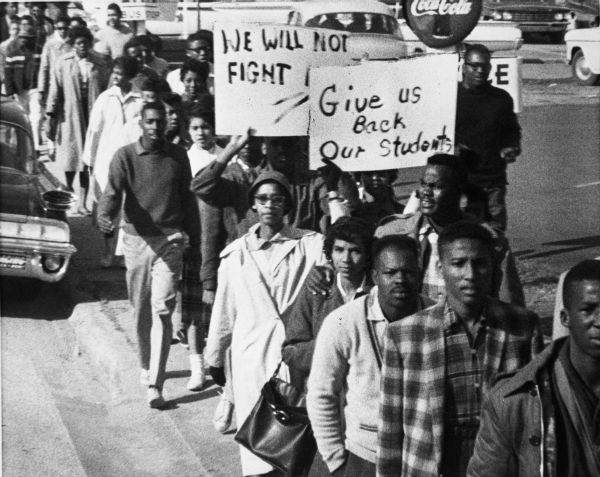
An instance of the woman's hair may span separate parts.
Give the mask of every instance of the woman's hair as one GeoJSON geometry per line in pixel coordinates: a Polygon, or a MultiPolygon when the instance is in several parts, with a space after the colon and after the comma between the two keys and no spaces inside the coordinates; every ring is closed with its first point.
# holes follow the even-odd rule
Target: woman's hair
{"type": "Polygon", "coordinates": [[[92,34],[89,29],[85,27],[78,26],[69,29],[68,35],[69,39],[69,43],[73,44],[77,38],[85,38],[92,45],[94,39],[92,34]]]}
{"type": "Polygon", "coordinates": [[[125,77],[132,79],[138,74],[140,69],[138,61],[134,58],[125,56],[121,56],[114,59],[113,67],[119,67],[125,77]]]}
{"type": "Polygon", "coordinates": [[[326,232],[323,247],[324,253],[327,259],[331,260],[333,247],[336,240],[341,240],[359,245],[368,257],[367,263],[370,265],[370,254],[373,241],[374,227],[369,223],[361,219],[353,217],[340,217],[337,221],[332,224],[326,232]]]}
{"type": "Polygon", "coordinates": [[[209,124],[214,132],[215,128],[215,114],[213,110],[207,109],[199,105],[195,105],[188,110],[187,119],[188,125],[193,118],[199,118],[209,124]]]}
{"type": "Polygon", "coordinates": [[[209,72],[209,68],[207,64],[191,58],[187,58],[183,63],[180,70],[180,78],[181,82],[189,71],[195,72],[201,78],[204,83],[206,83],[208,76],[209,72]]]}

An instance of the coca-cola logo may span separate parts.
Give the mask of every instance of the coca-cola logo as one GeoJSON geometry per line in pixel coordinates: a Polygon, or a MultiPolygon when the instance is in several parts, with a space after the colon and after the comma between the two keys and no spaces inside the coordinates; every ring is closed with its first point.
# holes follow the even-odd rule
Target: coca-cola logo
{"type": "Polygon", "coordinates": [[[404,0],[403,12],[408,24],[420,40],[430,47],[439,48],[454,45],[460,42],[473,30],[479,19],[481,12],[482,4],[481,0],[404,0]]]}

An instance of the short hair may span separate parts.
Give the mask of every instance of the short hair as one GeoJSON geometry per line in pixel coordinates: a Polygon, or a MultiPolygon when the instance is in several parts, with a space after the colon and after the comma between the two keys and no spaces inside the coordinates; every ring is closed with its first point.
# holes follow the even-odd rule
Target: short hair
{"type": "Polygon", "coordinates": [[[571,306],[571,295],[573,288],[573,284],[586,280],[600,281],[600,261],[598,260],[589,259],[578,263],[568,271],[565,277],[563,285],[563,303],[566,309],[571,306]]]}
{"type": "Polygon", "coordinates": [[[464,54],[464,58],[465,58],[472,52],[476,52],[485,55],[489,58],[491,58],[491,53],[489,49],[484,45],[482,44],[476,43],[474,44],[468,44],[465,49],[464,54]]]}
{"type": "Polygon", "coordinates": [[[117,3],[111,3],[107,6],[107,10],[112,10],[116,11],[120,19],[122,16],[122,11],[120,7],[117,3]]]}
{"type": "Polygon", "coordinates": [[[491,232],[481,224],[470,220],[460,220],[445,227],[440,233],[438,239],[438,253],[441,259],[443,256],[445,247],[459,239],[473,239],[482,242],[488,250],[492,259],[494,258],[494,238],[491,232]]]}
{"type": "Polygon", "coordinates": [[[167,105],[171,107],[175,107],[177,108],[181,107],[182,102],[182,98],[179,94],[172,92],[167,92],[162,95],[162,101],[167,105]]]}
{"type": "Polygon", "coordinates": [[[145,77],[141,83],[139,87],[140,91],[151,91],[157,93],[155,94],[160,94],[161,92],[161,88],[158,80],[149,77],[145,77]]]}
{"type": "Polygon", "coordinates": [[[31,2],[30,7],[30,9],[34,7],[37,7],[43,10],[47,9],[47,5],[46,2],[31,2]]]}
{"type": "Polygon", "coordinates": [[[71,20],[71,18],[65,15],[62,15],[58,17],[57,18],[54,22],[54,26],[55,25],[62,22],[63,23],[67,24],[67,26],[70,24],[71,20]]]}
{"type": "Polygon", "coordinates": [[[205,40],[209,45],[212,50],[213,44],[213,35],[211,31],[202,29],[188,36],[187,40],[186,40],[188,44],[194,41],[198,41],[205,40]]]}
{"type": "Polygon", "coordinates": [[[140,46],[139,37],[132,37],[124,44],[123,49],[123,54],[126,54],[128,49],[134,47],[138,47],[140,46]]]}
{"type": "Polygon", "coordinates": [[[19,17],[18,16],[20,22],[26,21],[33,25],[34,21],[33,17],[31,15],[25,14],[19,17]]]}
{"type": "Polygon", "coordinates": [[[163,103],[159,101],[152,101],[148,103],[147,103],[142,106],[141,112],[141,116],[144,117],[144,115],[145,111],[150,110],[155,110],[161,112],[164,117],[166,115],[166,111],[163,103]]]}
{"type": "Polygon", "coordinates": [[[155,55],[159,55],[161,53],[163,45],[162,39],[157,35],[152,34],[148,34],[149,45],[151,45],[149,47],[153,52],[155,55]]]}
{"type": "Polygon", "coordinates": [[[113,67],[117,66],[121,68],[123,75],[128,78],[133,78],[139,73],[140,69],[138,61],[134,58],[125,56],[119,56],[114,60],[113,67]]]}
{"type": "Polygon", "coordinates": [[[419,254],[418,244],[416,240],[408,235],[394,234],[390,234],[377,239],[373,242],[371,256],[372,263],[374,264],[383,250],[393,247],[403,251],[407,251],[413,254],[418,258],[419,254]]]}
{"type": "Polygon", "coordinates": [[[149,35],[137,35],[139,36],[135,37],[137,40],[137,44],[141,46],[145,46],[148,48],[152,49],[153,45],[149,35]]]}
{"type": "Polygon", "coordinates": [[[214,110],[204,108],[200,105],[195,105],[189,109],[187,114],[188,118],[188,123],[191,123],[192,118],[199,118],[203,120],[209,124],[214,132],[215,128],[215,115],[214,110]]]}
{"type": "Polygon", "coordinates": [[[334,244],[336,240],[342,240],[347,242],[354,243],[361,246],[368,258],[367,262],[370,263],[370,257],[373,240],[373,226],[368,222],[359,218],[351,217],[341,217],[330,226],[325,235],[323,250],[326,258],[330,261],[334,244]]]}
{"type": "Polygon", "coordinates": [[[483,219],[487,221],[490,217],[488,198],[487,194],[483,188],[478,185],[474,184],[466,184],[463,189],[463,193],[466,197],[469,202],[475,202],[483,204],[484,215],[483,219]]]}
{"type": "Polygon", "coordinates": [[[68,35],[70,44],[73,44],[76,39],[82,37],[86,39],[92,45],[94,38],[92,32],[86,27],[78,26],[69,29],[68,35]]]}
{"type": "Polygon", "coordinates": [[[467,183],[467,172],[463,160],[459,157],[455,155],[438,153],[431,156],[427,159],[427,166],[440,166],[448,168],[452,173],[455,183],[462,192],[467,183]]]}
{"type": "Polygon", "coordinates": [[[182,82],[187,72],[191,71],[197,73],[200,78],[206,83],[208,76],[209,72],[209,68],[207,64],[191,58],[186,58],[181,67],[180,72],[180,79],[182,82]]]}

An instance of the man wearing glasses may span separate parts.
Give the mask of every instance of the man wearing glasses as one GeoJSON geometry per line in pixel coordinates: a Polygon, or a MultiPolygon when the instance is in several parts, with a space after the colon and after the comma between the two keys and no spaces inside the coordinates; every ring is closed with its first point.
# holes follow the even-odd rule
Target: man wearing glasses
{"type": "MultiPolygon", "coordinates": [[[[477,218],[469,216],[460,209],[460,201],[467,182],[467,174],[461,159],[453,155],[443,154],[436,154],[428,158],[418,193],[420,201],[420,210],[413,214],[396,214],[383,219],[376,233],[376,237],[393,234],[407,234],[417,239],[420,244],[420,268],[423,272],[420,292],[438,302],[443,302],[447,291],[441,271],[438,266],[439,259],[437,242],[439,235],[444,228],[460,220],[467,219],[481,222],[477,218]]],[[[511,250],[505,238],[494,233],[494,270],[492,284],[492,295],[505,302],[524,306],[524,297],[522,287],[511,250]]]]}
{"type": "MultiPolygon", "coordinates": [[[[202,63],[208,63],[209,67],[209,76],[207,82],[207,88],[210,93],[214,95],[214,76],[212,60],[212,33],[206,30],[200,30],[189,36],[187,40],[186,51],[186,57],[194,59],[202,63]]],[[[172,92],[182,95],[184,92],[184,86],[180,74],[180,67],[167,74],[166,79],[170,87],[172,92]]]]}
{"type": "Polygon", "coordinates": [[[512,98],[507,92],[490,84],[488,78],[491,69],[490,52],[485,46],[479,44],[469,45],[465,53],[463,69],[463,79],[458,86],[455,140],[457,145],[457,149],[465,158],[469,176],[468,181],[483,188],[488,196],[488,205],[491,218],[490,224],[500,233],[504,233],[507,225],[507,215],[505,202],[507,178],[506,171],[508,163],[514,162],[520,153],[521,129],[514,111],[512,98]]]}

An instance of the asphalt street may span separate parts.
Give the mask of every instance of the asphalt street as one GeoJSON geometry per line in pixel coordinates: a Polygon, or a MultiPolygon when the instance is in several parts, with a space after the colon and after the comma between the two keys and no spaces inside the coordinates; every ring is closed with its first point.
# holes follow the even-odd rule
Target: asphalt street
{"type": "MultiPolygon", "coordinates": [[[[231,435],[222,436],[212,428],[211,418],[218,401],[217,388],[209,381],[201,393],[191,393],[184,387],[189,375],[186,351],[179,345],[172,346],[165,392],[169,407],[163,412],[148,409],[137,366],[135,330],[130,318],[122,269],[101,269],[98,265],[101,242],[89,218],[71,217],[74,244],[79,250],[63,283],[43,286],[41,296],[32,300],[17,297],[14,288],[2,287],[1,365],[2,377],[2,474],[9,477],[66,476],[229,476],[240,475],[239,456],[231,435]]],[[[544,317],[550,310],[557,273],[580,259],[600,254],[600,87],[579,87],[571,81],[569,67],[561,63],[560,49],[552,45],[528,45],[523,51],[531,58],[542,58],[541,62],[527,62],[523,65],[524,109],[519,119],[523,128],[523,155],[509,168],[509,235],[526,288],[528,304],[544,317]]]]}

